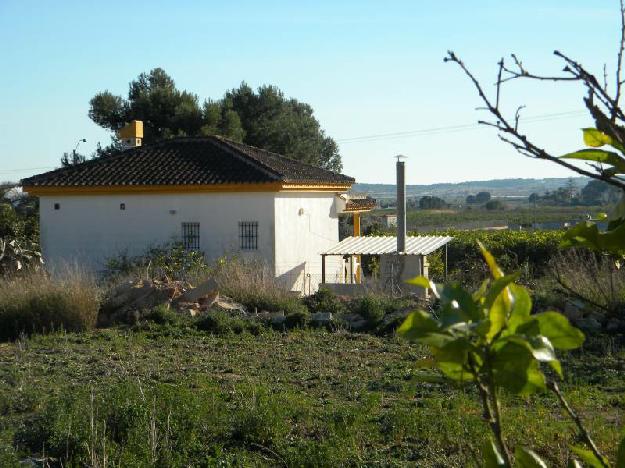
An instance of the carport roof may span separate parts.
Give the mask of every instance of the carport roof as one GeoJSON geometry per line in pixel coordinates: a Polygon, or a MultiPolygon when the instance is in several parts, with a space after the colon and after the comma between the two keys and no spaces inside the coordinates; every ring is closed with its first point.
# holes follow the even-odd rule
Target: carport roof
{"type": "MultiPolygon", "coordinates": [[[[346,238],[328,250],[322,253],[322,255],[374,255],[393,254],[397,253],[397,238],[394,236],[371,236],[369,237],[350,237],[346,238]]],[[[400,254],[404,255],[428,255],[451,241],[454,237],[446,236],[408,236],[406,239],[406,250],[400,254]]]]}

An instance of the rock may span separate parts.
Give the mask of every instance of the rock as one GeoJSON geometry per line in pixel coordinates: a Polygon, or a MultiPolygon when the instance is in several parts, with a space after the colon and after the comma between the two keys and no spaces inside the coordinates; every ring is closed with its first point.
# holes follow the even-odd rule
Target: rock
{"type": "Polygon", "coordinates": [[[178,300],[182,302],[198,302],[200,298],[207,298],[207,301],[213,300],[213,301],[217,299],[219,295],[218,286],[215,280],[211,278],[211,279],[199,284],[198,286],[187,291],[180,296],[179,296],[178,300]]]}
{"type": "Polygon", "coordinates": [[[360,331],[365,330],[368,326],[368,321],[364,319],[358,314],[347,314],[342,317],[345,322],[348,328],[353,331],[360,331]]]}
{"type": "Polygon", "coordinates": [[[567,301],[564,308],[564,315],[572,321],[580,320],[583,317],[584,305],[578,301],[567,301]]]}
{"type": "Polygon", "coordinates": [[[621,320],[616,318],[611,318],[606,325],[606,331],[611,333],[618,332],[625,332],[625,320],[621,320]]]}
{"type": "Polygon", "coordinates": [[[580,328],[586,331],[595,332],[601,330],[601,323],[594,318],[590,317],[586,317],[576,321],[576,325],[580,328]]]}
{"type": "Polygon", "coordinates": [[[285,323],[286,319],[286,318],[283,312],[278,312],[271,315],[271,324],[275,326],[283,325],[285,323]]]}
{"type": "Polygon", "coordinates": [[[247,311],[243,305],[234,301],[227,297],[223,296],[217,300],[212,304],[213,307],[221,309],[227,312],[234,313],[236,312],[242,315],[247,315],[247,311]]]}
{"type": "Polygon", "coordinates": [[[319,324],[328,324],[332,322],[333,322],[333,313],[317,312],[312,314],[311,315],[311,321],[316,323],[319,324]]]}

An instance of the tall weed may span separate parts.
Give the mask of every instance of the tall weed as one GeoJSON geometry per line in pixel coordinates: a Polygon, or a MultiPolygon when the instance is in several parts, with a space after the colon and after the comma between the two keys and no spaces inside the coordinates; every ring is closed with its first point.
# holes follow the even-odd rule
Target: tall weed
{"type": "Polygon", "coordinates": [[[94,328],[97,318],[100,296],[99,289],[94,279],[84,272],[74,268],[69,268],[52,276],[39,272],[34,272],[29,275],[18,278],[0,280],[0,340],[9,340],[18,338],[22,334],[43,333],[61,329],[68,331],[80,331],[94,328]]]}

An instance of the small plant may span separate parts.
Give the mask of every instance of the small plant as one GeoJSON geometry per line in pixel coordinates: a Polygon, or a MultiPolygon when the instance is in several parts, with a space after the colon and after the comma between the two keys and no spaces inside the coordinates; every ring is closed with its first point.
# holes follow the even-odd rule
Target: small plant
{"type": "MultiPolygon", "coordinates": [[[[423,276],[409,282],[432,290],[440,302],[440,311],[437,317],[423,311],[412,312],[399,329],[399,334],[409,339],[428,345],[432,353],[432,363],[448,378],[461,382],[472,382],[480,394],[484,413],[494,438],[483,450],[484,466],[512,467],[514,461],[518,467],[545,467],[544,461],[530,449],[519,446],[514,450],[514,458],[505,437],[501,416],[500,388],[523,396],[546,389],[553,391],[565,410],[578,427],[580,438],[585,446],[572,446],[575,456],[593,467],[609,467],[607,459],[598,449],[581,420],[565,399],[554,379],[547,377],[542,366],[547,365],[555,376],[563,377],[562,366],[555,353],[555,349],[568,350],[578,348],[584,341],[583,333],[571,325],[564,316],[556,312],[547,312],[531,315],[532,302],[527,289],[515,283],[520,274],[505,275],[491,254],[480,243],[480,248],[491,273],[491,278],[484,281],[479,289],[471,294],[454,282],[439,288],[423,276]]],[[[625,440],[619,450],[617,467],[625,465],[625,440]]]]}
{"type": "Polygon", "coordinates": [[[372,295],[368,295],[359,299],[355,305],[354,311],[367,321],[370,326],[375,326],[383,319],[386,311],[386,302],[380,297],[372,295]]]}
{"type": "Polygon", "coordinates": [[[321,312],[338,315],[347,311],[347,308],[344,302],[336,296],[336,294],[329,289],[321,287],[318,291],[304,299],[304,303],[312,313],[321,312]]]}
{"type": "Polygon", "coordinates": [[[293,311],[286,315],[285,320],[285,326],[288,328],[305,327],[308,323],[310,319],[310,314],[306,307],[302,305],[300,309],[293,311]]]}
{"type": "Polygon", "coordinates": [[[180,243],[170,243],[160,246],[150,247],[140,256],[130,256],[125,252],[108,259],[106,263],[106,276],[110,278],[129,276],[148,277],[154,279],[177,280],[185,280],[205,275],[209,270],[202,252],[194,250],[188,250],[180,243]]]}
{"type": "Polygon", "coordinates": [[[181,316],[167,306],[163,304],[156,307],[143,317],[146,319],[160,325],[179,325],[181,321],[181,316]]]}
{"type": "Polygon", "coordinates": [[[231,333],[240,334],[249,329],[253,332],[257,332],[256,327],[248,326],[248,321],[242,319],[238,317],[234,317],[222,311],[209,311],[207,314],[199,318],[195,322],[195,327],[200,330],[208,332],[217,335],[225,335],[231,333]]]}

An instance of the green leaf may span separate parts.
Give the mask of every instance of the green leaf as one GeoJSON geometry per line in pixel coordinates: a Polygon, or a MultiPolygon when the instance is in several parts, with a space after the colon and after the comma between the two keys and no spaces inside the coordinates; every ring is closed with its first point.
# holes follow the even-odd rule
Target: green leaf
{"type": "Polygon", "coordinates": [[[549,339],[554,348],[567,350],[579,348],[583,343],[585,338],[583,333],[578,329],[571,325],[568,319],[563,315],[557,312],[544,312],[532,316],[530,321],[518,328],[518,330],[521,334],[525,330],[530,330],[533,322],[537,323],[540,334],[549,339]]]}
{"type": "Polygon", "coordinates": [[[463,366],[459,364],[451,362],[439,362],[438,365],[439,369],[448,377],[454,380],[463,382],[475,380],[473,374],[463,366]]]}
{"type": "Polygon", "coordinates": [[[496,279],[500,278],[505,275],[498,265],[495,259],[492,254],[488,251],[480,241],[477,241],[482,254],[491,272],[492,276],[496,279]]]}
{"type": "Polygon", "coordinates": [[[502,295],[499,295],[494,302],[490,308],[489,313],[489,320],[490,326],[486,338],[489,342],[504,328],[506,321],[507,312],[507,308],[504,300],[502,295]]]}
{"type": "Polygon", "coordinates": [[[481,284],[478,290],[475,291],[472,295],[472,297],[475,302],[479,302],[486,294],[490,282],[490,278],[486,278],[481,284]]]}
{"type": "Polygon", "coordinates": [[[503,293],[506,304],[511,306],[512,298],[510,292],[507,288],[512,283],[519,279],[520,275],[519,271],[508,275],[502,276],[494,281],[485,296],[484,305],[486,308],[490,308],[493,303],[498,296],[503,293]]]}
{"type": "Polygon", "coordinates": [[[591,222],[580,223],[567,231],[560,246],[565,247],[574,247],[579,246],[606,253],[611,253],[615,255],[621,256],[625,254],[625,222],[621,220],[609,223],[610,229],[604,232],[600,232],[598,226],[591,222]]]}
{"type": "Polygon", "coordinates": [[[516,466],[520,468],[547,468],[546,464],[536,453],[529,449],[522,447],[518,446],[515,450],[515,456],[516,466]]]}
{"type": "Polygon", "coordinates": [[[437,288],[436,284],[426,277],[424,276],[420,276],[407,280],[406,283],[409,284],[419,286],[427,290],[430,289],[433,293],[436,298],[440,298],[437,288]]]}
{"type": "Polygon", "coordinates": [[[491,439],[484,443],[482,451],[483,464],[484,468],[492,468],[505,467],[506,465],[504,460],[499,450],[494,441],[491,439]]]}
{"type": "Polygon", "coordinates": [[[625,159],[618,154],[617,153],[600,149],[584,149],[578,151],[560,156],[561,159],[572,159],[596,162],[613,166],[617,171],[617,173],[625,173],[625,159]]]}
{"type": "Polygon", "coordinates": [[[533,356],[531,349],[527,346],[516,342],[507,340],[501,346],[494,348],[494,357],[492,366],[496,384],[513,392],[519,394],[529,394],[541,389],[545,389],[545,378],[540,369],[537,361],[533,356]]]}
{"type": "Polygon", "coordinates": [[[567,464],[567,468],[584,468],[582,464],[576,459],[574,458],[570,458],[567,464]]]}
{"type": "Polygon", "coordinates": [[[559,360],[555,359],[553,360],[548,362],[549,366],[562,378],[563,377],[563,373],[562,366],[559,360]]]}
{"type": "Polygon", "coordinates": [[[604,468],[606,465],[590,450],[577,446],[570,447],[574,453],[586,464],[594,468],[604,468]]]}
{"type": "Polygon", "coordinates": [[[532,306],[532,301],[529,293],[525,287],[516,284],[509,286],[513,300],[512,304],[512,308],[508,322],[508,328],[511,333],[514,333],[517,327],[529,320],[532,306]]]}
{"type": "Polygon", "coordinates": [[[441,307],[440,316],[441,324],[445,327],[450,326],[459,322],[476,321],[480,320],[482,317],[477,306],[473,300],[472,296],[457,283],[451,283],[444,286],[440,292],[441,307]]]}
{"type": "Polygon", "coordinates": [[[423,311],[415,311],[408,315],[402,324],[397,330],[398,334],[410,340],[415,341],[420,339],[431,333],[439,332],[440,328],[439,323],[429,314],[423,311]]]}
{"type": "Polygon", "coordinates": [[[625,468],[625,436],[620,442],[617,451],[615,468],[625,468]]]}
{"type": "Polygon", "coordinates": [[[439,362],[450,362],[460,364],[464,366],[466,363],[469,352],[473,350],[473,345],[465,337],[460,337],[448,342],[442,347],[433,351],[435,359],[439,362]]]}
{"type": "Polygon", "coordinates": [[[619,143],[616,139],[595,128],[583,128],[583,138],[584,142],[587,146],[594,147],[600,147],[605,145],[609,145],[621,151],[621,152],[625,152],[623,145],[619,143]]]}

